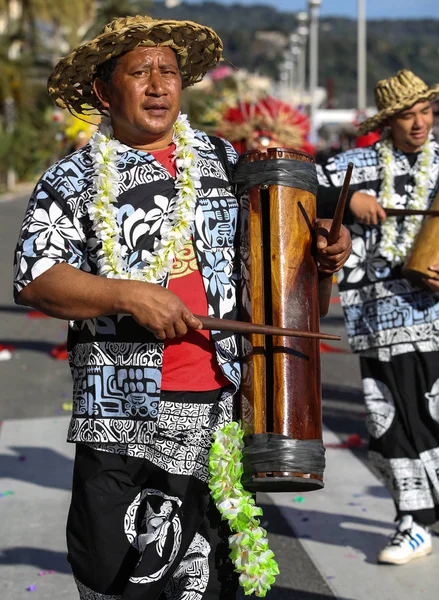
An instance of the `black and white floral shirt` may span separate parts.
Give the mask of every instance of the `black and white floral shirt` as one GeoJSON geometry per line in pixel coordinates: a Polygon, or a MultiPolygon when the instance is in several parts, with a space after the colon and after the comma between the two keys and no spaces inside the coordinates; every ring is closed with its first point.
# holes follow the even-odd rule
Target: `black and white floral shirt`
{"type": "MultiPolygon", "coordinates": [[[[378,253],[381,231],[380,226],[372,226],[355,223],[349,227],[352,238],[353,252],[339,274],[338,282],[349,340],[353,351],[358,352],[398,346],[400,351],[409,350],[416,346],[425,350],[439,350],[439,295],[415,285],[401,276],[399,267],[392,268],[388,261],[378,253]]],[[[379,197],[382,180],[382,166],[378,152],[380,141],[371,146],[347,151],[332,158],[323,166],[316,167],[320,186],[341,186],[349,162],[354,162],[354,167],[351,182],[351,191],[363,191],[379,197]]],[[[394,192],[399,195],[398,208],[404,208],[414,188],[417,156],[394,149],[394,192]]],[[[439,145],[431,139],[432,150],[434,154],[433,165],[429,175],[428,185],[430,202],[432,202],[439,187],[439,145]]]]}
{"type": "MultiPolygon", "coordinates": [[[[148,443],[154,433],[159,407],[163,344],[130,316],[121,314],[73,322],[69,324],[68,345],[70,366],[74,383],[72,419],[68,436],[68,441],[134,443],[148,443]]],[[[87,210],[91,199],[93,171],[89,144],[83,148],[58,162],[44,173],[34,190],[23,223],[15,258],[15,294],[51,267],[59,263],[67,263],[86,272],[97,274],[97,258],[98,242],[93,232],[87,210]]],[[[197,260],[206,291],[209,315],[222,318],[236,318],[236,286],[239,270],[235,254],[238,204],[221,163],[208,136],[197,131],[195,146],[201,178],[193,230],[193,239],[197,260]]],[[[121,243],[128,248],[127,259],[131,267],[144,265],[144,252],[152,250],[166,216],[170,200],[175,195],[174,180],[165,168],[148,153],[129,148],[121,154],[117,165],[121,178],[117,217],[121,230],[121,243]]],[[[237,341],[232,334],[225,332],[212,332],[218,363],[233,387],[238,388],[240,381],[237,341]]],[[[231,164],[236,163],[237,155],[232,146],[225,142],[228,159],[231,164]]]]}

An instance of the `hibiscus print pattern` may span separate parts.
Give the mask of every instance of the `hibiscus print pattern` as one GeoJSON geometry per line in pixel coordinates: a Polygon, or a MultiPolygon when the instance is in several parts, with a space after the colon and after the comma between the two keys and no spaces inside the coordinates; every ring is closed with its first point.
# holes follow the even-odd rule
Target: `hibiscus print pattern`
{"type": "Polygon", "coordinates": [[[370,282],[373,282],[387,278],[391,272],[389,264],[384,258],[380,256],[377,242],[379,235],[377,227],[363,226],[359,224],[355,224],[350,228],[352,239],[352,252],[344,268],[345,275],[348,283],[353,284],[359,283],[365,279],[370,282]]]}
{"type": "Polygon", "coordinates": [[[37,251],[44,250],[47,246],[51,247],[53,251],[62,253],[65,249],[65,244],[66,240],[73,240],[77,239],[78,235],[71,223],[57,204],[53,203],[47,209],[41,208],[35,209],[33,222],[29,225],[29,233],[36,233],[35,246],[37,251]]]}
{"type": "Polygon", "coordinates": [[[203,269],[203,274],[209,281],[209,286],[210,290],[213,295],[219,294],[223,299],[225,294],[225,287],[228,283],[230,276],[228,272],[228,261],[224,259],[223,253],[217,251],[207,257],[208,264],[203,269]]]}
{"type": "MultiPolygon", "coordinates": [[[[75,387],[87,401],[77,404],[69,430],[69,441],[141,443],[150,438],[154,430],[154,411],[139,411],[139,405],[149,406],[160,397],[163,345],[128,315],[110,315],[102,318],[70,323],[69,331],[70,360],[87,347],[87,363],[79,370],[71,363],[75,387]],[[115,358],[110,349],[124,339],[124,349],[115,358]]],[[[89,146],[63,159],[46,172],[37,185],[24,219],[15,261],[15,294],[57,263],[67,263],[92,274],[97,274],[97,257],[100,243],[93,232],[87,208],[90,202],[92,175],[89,146]]],[[[234,243],[237,220],[238,205],[220,162],[208,137],[197,131],[194,147],[204,167],[197,199],[196,214],[192,235],[197,261],[204,279],[209,315],[221,318],[236,318],[236,282],[238,277],[233,268],[236,263],[234,243]]],[[[123,184],[118,200],[116,217],[121,229],[120,241],[129,268],[142,267],[163,233],[176,196],[173,177],[149,154],[127,149],[123,150],[117,165],[123,184]]],[[[234,388],[239,387],[240,377],[237,341],[234,335],[227,332],[212,332],[218,362],[234,388]]],[[[226,143],[230,162],[236,162],[237,156],[232,147],[226,143]]],[[[167,286],[167,279],[160,284],[167,286]]]]}

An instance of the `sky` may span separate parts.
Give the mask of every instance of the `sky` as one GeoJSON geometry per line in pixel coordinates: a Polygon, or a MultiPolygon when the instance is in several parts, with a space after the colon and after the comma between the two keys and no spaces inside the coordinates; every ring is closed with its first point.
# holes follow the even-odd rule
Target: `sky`
{"type": "MultiPolygon", "coordinates": [[[[369,19],[392,18],[419,18],[430,17],[439,18],[439,0],[365,0],[366,6],[366,16],[369,19]]],[[[258,4],[271,5],[279,10],[291,12],[303,11],[307,9],[307,0],[216,0],[217,2],[229,5],[236,3],[247,5],[258,4]]],[[[352,17],[356,17],[357,11],[357,0],[322,0],[321,11],[322,16],[338,15],[352,17]]],[[[198,3],[202,0],[193,0],[198,3]]]]}

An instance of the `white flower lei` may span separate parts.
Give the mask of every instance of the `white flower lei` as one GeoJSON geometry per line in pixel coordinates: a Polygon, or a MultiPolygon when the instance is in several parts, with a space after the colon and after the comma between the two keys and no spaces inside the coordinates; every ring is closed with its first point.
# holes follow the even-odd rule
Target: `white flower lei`
{"type": "Polygon", "coordinates": [[[92,161],[94,169],[93,198],[88,210],[95,234],[102,246],[98,253],[98,263],[99,273],[110,278],[142,280],[153,283],[162,282],[171,269],[176,255],[190,238],[194,219],[197,190],[200,186],[200,175],[197,165],[197,157],[194,147],[195,135],[185,115],[180,114],[174,126],[173,141],[176,146],[174,153],[177,173],[175,183],[177,194],[170,202],[169,216],[161,230],[161,239],[157,241],[154,251],[145,255],[148,265],[142,268],[129,268],[125,258],[127,248],[120,244],[121,229],[117,221],[117,209],[114,205],[119,195],[120,174],[117,169],[118,154],[125,151],[129,148],[114,138],[110,120],[105,119],[90,140],[92,161]]]}
{"type": "MultiPolygon", "coordinates": [[[[397,219],[393,218],[386,219],[381,226],[381,239],[379,249],[380,254],[394,266],[403,262],[411,248],[422,223],[422,216],[407,216],[404,220],[402,225],[398,225],[397,219]]],[[[428,208],[428,181],[433,159],[430,142],[428,140],[422,148],[417,162],[415,176],[415,186],[413,192],[409,197],[405,208],[424,210],[428,208]]],[[[394,157],[392,140],[389,138],[381,141],[378,151],[383,170],[383,182],[380,192],[379,201],[383,208],[396,208],[394,182],[394,157]]]]}

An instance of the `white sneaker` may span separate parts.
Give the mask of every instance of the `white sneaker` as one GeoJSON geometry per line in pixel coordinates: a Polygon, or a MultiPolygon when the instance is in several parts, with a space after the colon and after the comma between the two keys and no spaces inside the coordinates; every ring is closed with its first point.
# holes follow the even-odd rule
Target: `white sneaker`
{"type": "Polygon", "coordinates": [[[406,515],[400,521],[395,532],[388,543],[378,555],[377,560],[378,563],[401,565],[410,562],[412,559],[424,557],[432,552],[432,544],[430,531],[414,521],[412,515],[406,515]]]}

